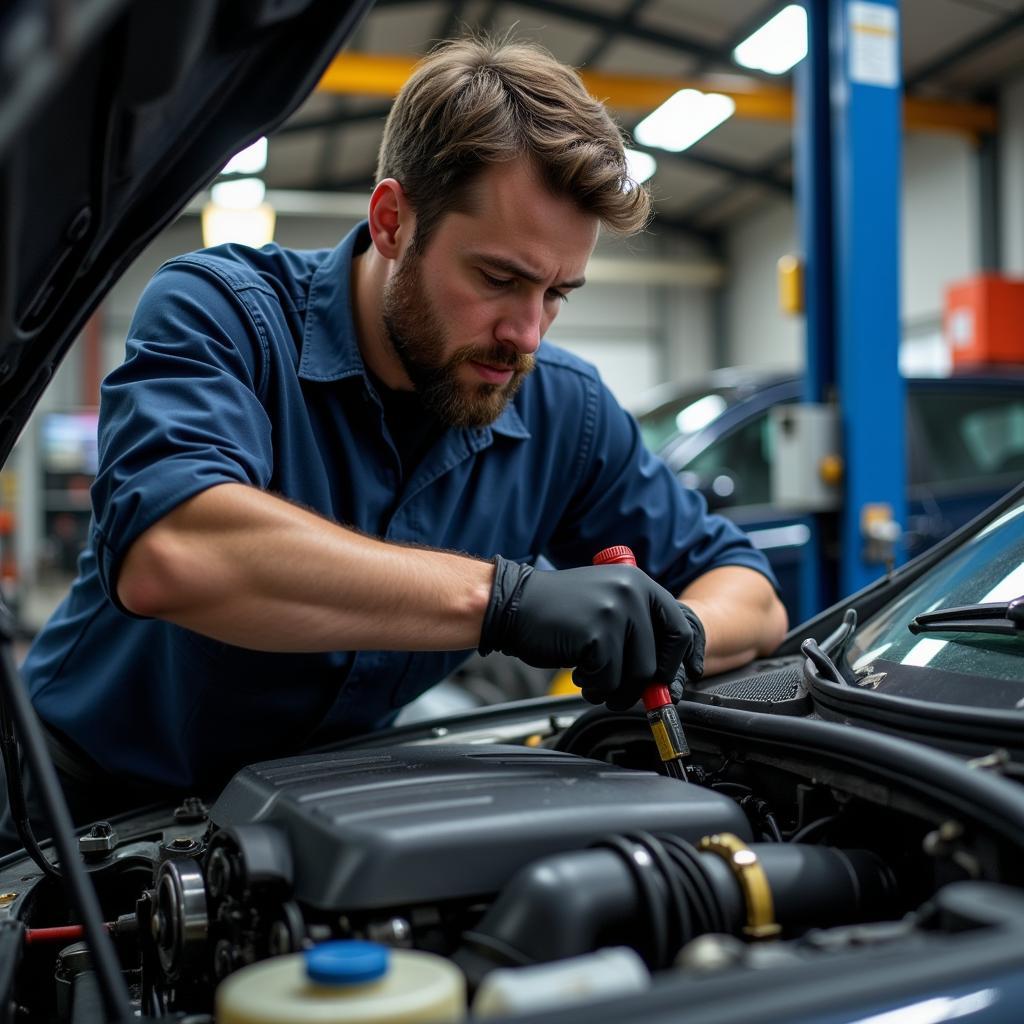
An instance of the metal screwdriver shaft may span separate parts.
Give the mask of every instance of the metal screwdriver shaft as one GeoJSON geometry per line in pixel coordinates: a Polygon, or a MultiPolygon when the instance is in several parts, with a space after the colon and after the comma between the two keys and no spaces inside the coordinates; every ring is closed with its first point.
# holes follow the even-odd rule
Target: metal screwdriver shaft
{"type": "MultiPolygon", "coordinates": [[[[652,684],[644,689],[642,698],[650,728],[667,775],[683,781],[688,780],[685,758],[689,757],[690,752],[676,707],[672,701],[669,686],[662,684],[652,684]]],[[[619,545],[604,549],[592,558],[593,564],[623,564],[638,565],[630,547],[619,545]]]]}

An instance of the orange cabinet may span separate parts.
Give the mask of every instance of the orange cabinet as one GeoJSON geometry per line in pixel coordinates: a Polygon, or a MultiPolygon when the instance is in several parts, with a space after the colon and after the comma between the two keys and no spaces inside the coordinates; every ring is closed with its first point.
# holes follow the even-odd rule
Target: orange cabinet
{"type": "Polygon", "coordinates": [[[946,290],[944,317],[944,333],[950,348],[954,367],[998,363],[1024,363],[1024,280],[988,273],[949,285],[946,290]]]}

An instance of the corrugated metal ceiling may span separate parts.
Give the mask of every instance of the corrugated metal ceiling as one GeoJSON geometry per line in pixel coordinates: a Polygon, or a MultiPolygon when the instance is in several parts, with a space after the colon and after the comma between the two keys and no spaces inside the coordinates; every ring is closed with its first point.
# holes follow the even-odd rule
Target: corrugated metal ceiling
{"type": "MultiPolygon", "coordinates": [[[[371,12],[346,49],[357,53],[418,56],[434,41],[468,29],[507,32],[539,41],[562,60],[596,71],[626,75],[714,80],[714,75],[743,72],[730,59],[732,47],[786,4],[753,0],[524,0],[512,3],[496,0],[382,0],[371,12]]],[[[901,6],[904,72],[909,94],[954,101],[990,101],[1000,82],[1024,71],[1024,0],[905,0],[901,6]]],[[[786,191],[789,183],[791,132],[788,122],[733,118],[681,155],[657,154],[660,166],[654,182],[658,213],[667,225],[712,232],[757,206],[757,200],[786,191]]],[[[370,188],[387,100],[381,97],[317,93],[313,95],[271,143],[267,187],[362,191],[370,188]]],[[[749,76],[750,84],[788,85],[788,77],[749,76]]],[[[615,111],[629,131],[643,112],[615,111]]]]}

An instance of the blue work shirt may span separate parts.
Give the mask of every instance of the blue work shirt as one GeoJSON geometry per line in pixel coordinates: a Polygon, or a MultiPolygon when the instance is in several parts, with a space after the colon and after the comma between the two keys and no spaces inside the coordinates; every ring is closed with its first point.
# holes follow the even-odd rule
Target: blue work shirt
{"type": "Polygon", "coordinates": [[[618,542],[632,545],[641,566],[674,594],[711,567],[740,564],[773,577],[765,559],[727,519],[708,515],[703,498],[682,488],[664,464],[645,450],[635,421],[619,406],[590,365],[546,343],[538,350],[535,370],[492,426],[445,430],[406,478],[357,343],[350,294],[351,261],[369,242],[364,223],[332,250],[292,251],[271,244],[258,251],[231,245],[183,255],[160,268],[141,298],[130,329],[125,360],[103,383],[99,437],[100,467],[92,491],[94,521],[75,583],[28,653],[24,669],[38,714],[109,772],[178,787],[212,785],[246,763],[373,729],[452,670],[468,652],[347,651],[271,654],[234,647],[167,622],[130,615],[115,598],[118,567],[134,539],[181,503],[215,484],[240,483],[285,496],[337,522],[383,538],[533,563],[542,554],[558,568],[588,564],[596,551],[618,542]]]}

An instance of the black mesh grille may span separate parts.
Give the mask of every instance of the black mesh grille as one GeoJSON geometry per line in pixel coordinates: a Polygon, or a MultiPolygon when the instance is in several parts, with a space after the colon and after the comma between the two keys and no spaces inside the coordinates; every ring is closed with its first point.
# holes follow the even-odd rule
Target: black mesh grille
{"type": "Polygon", "coordinates": [[[783,715],[800,715],[809,713],[813,708],[810,696],[802,681],[802,663],[798,657],[785,662],[777,658],[770,662],[752,665],[746,670],[751,673],[736,679],[737,673],[718,681],[712,679],[698,682],[688,693],[689,698],[698,702],[731,708],[783,715]]]}
{"type": "Polygon", "coordinates": [[[738,698],[745,700],[772,702],[791,699],[797,696],[800,690],[801,673],[795,668],[787,668],[768,672],[752,677],[709,688],[709,691],[720,697],[738,698]]]}

